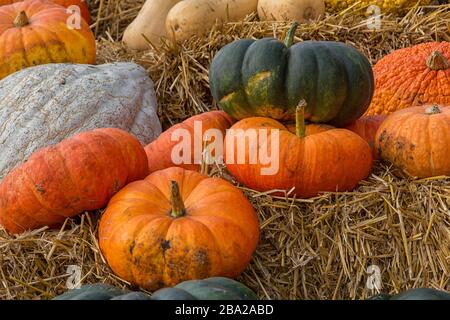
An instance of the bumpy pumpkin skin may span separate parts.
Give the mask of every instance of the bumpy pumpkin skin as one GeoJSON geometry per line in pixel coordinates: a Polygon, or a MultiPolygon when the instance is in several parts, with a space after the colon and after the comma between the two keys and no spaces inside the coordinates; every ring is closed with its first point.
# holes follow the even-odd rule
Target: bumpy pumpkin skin
{"type": "MultiPolygon", "coordinates": [[[[147,154],[150,172],[153,172],[171,167],[177,166],[189,170],[200,170],[200,164],[196,164],[194,160],[195,154],[194,129],[195,125],[201,123],[202,127],[202,138],[208,129],[216,129],[220,131],[225,138],[226,129],[230,128],[234,121],[223,111],[210,111],[191,117],[183,122],[175,125],[161,134],[157,139],[145,147],[145,150],[147,154]],[[191,135],[191,159],[190,163],[184,164],[174,164],[172,157],[172,149],[181,141],[177,140],[172,142],[173,134],[178,130],[187,130],[191,135]]],[[[202,139],[201,148],[203,153],[204,142],[202,139]]]]}
{"type": "Polygon", "coordinates": [[[375,93],[370,106],[366,114],[371,115],[389,114],[401,109],[419,105],[435,103],[445,105],[450,105],[450,55],[450,43],[446,42],[430,42],[398,50],[384,57],[374,66],[375,82],[375,93]]]}
{"type": "Polygon", "coordinates": [[[259,224],[254,209],[239,189],[222,179],[206,177],[194,171],[190,171],[179,168],[169,168],[151,174],[144,180],[131,183],[113,197],[101,219],[99,227],[99,244],[103,254],[111,268],[119,277],[149,290],[155,290],[164,287],[170,287],[187,280],[202,279],[213,276],[236,277],[246,268],[256,247],[259,237],[259,224]],[[178,183],[185,208],[184,214],[176,218],[172,216],[170,189],[171,180],[178,183]]]}
{"type": "Polygon", "coordinates": [[[148,167],[145,152],[139,141],[134,137],[124,131],[117,129],[106,128],[78,134],[55,145],[40,150],[32,154],[27,162],[15,169],[5,177],[0,185],[0,222],[10,233],[19,233],[44,226],[52,226],[85,211],[95,210],[105,207],[112,196],[128,183],[144,177],[148,174],[148,167]]]}
{"type": "Polygon", "coordinates": [[[369,145],[372,149],[373,153],[373,159],[378,159],[378,153],[375,147],[375,138],[377,131],[382,123],[386,119],[386,115],[380,115],[376,116],[364,116],[360,118],[348,126],[344,128],[357,134],[365,140],[369,145]]]}
{"type": "MultiPolygon", "coordinates": [[[[79,7],[82,18],[89,24],[91,23],[91,18],[88,5],[86,1],[87,0],[48,0],[48,1],[62,6],[66,8],[68,8],[71,6],[77,6],[79,7]]],[[[24,0],[0,0],[0,6],[5,5],[7,5],[18,2],[22,2],[24,0]]],[[[47,0],[43,0],[41,1],[45,1],[47,0]]]]}
{"type": "Polygon", "coordinates": [[[62,7],[47,1],[35,0],[30,0],[0,7],[0,45],[0,79],[23,68],[48,63],[61,63],[65,62],[95,64],[96,58],[96,47],[94,35],[85,21],[81,19],[81,29],[68,29],[67,24],[70,14],[62,7]]]}
{"type": "Polygon", "coordinates": [[[432,107],[430,104],[426,106],[419,106],[397,111],[391,115],[383,122],[378,131],[375,140],[377,150],[381,159],[391,162],[395,166],[403,171],[406,175],[414,177],[423,178],[445,175],[450,176],[450,106],[439,106],[440,113],[428,114],[432,107]]]}
{"type": "MultiPolygon", "coordinates": [[[[354,189],[360,181],[368,176],[371,170],[372,162],[371,150],[369,146],[362,138],[346,129],[339,129],[316,125],[306,127],[306,138],[301,138],[291,132],[291,129],[272,119],[259,117],[243,119],[233,125],[230,130],[251,130],[267,129],[267,144],[252,145],[252,149],[267,150],[267,154],[272,154],[273,147],[270,141],[271,130],[279,130],[279,171],[274,175],[261,175],[261,169],[269,167],[258,162],[254,164],[250,163],[249,153],[247,151],[244,163],[237,163],[238,147],[237,139],[245,139],[227,135],[225,142],[225,154],[229,153],[230,143],[234,144],[234,159],[226,158],[226,166],[228,170],[239,182],[252,189],[264,192],[275,190],[291,191],[294,186],[295,190],[289,195],[304,198],[308,198],[316,196],[321,192],[345,191],[354,189]]],[[[246,136],[246,151],[250,140],[246,136]]]]}
{"type": "Polygon", "coordinates": [[[248,39],[234,41],[221,49],[214,58],[209,71],[209,79],[212,95],[219,106],[234,118],[239,120],[244,118],[257,116],[268,117],[279,120],[294,120],[297,104],[303,99],[307,101],[306,119],[314,122],[329,123],[336,126],[344,126],[354,121],[366,112],[373,94],[374,82],[372,68],[369,62],[359,51],[343,43],[327,41],[306,41],[293,45],[288,49],[285,44],[275,39],[267,38],[256,41],[248,39]]]}

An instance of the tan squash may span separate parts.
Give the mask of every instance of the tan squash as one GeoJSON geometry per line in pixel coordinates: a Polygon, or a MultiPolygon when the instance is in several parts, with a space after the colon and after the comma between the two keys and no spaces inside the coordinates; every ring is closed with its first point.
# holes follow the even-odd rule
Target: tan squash
{"type": "Polygon", "coordinates": [[[141,9],[138,15],[132,23],[125,30],[123,38],[124,43],[131,49],[142,50],[148,48],[149,44],[146,38],[155,46],[159,46],[161,43],[161,38],[166,37],[165,24],[166,18],[169,11],[172,7],[182,0],[147,0],[141,9]]]}
{"type": "Polygon", "coordinates": [[[315,19],[325,12],[325,4],[323,0],[258,0],[258,15],[261,21],[296,21],[300,23],[315,19]]]}
{"type": "Polygon", "coordinates": [[[169,12],[166,21],[166,31],[170,40],[177,42],[181,42],[189,38],[194,35],[201,35],[210,30],[216,21],[223,22],[233,22],[240,21],[253,12],[256,12],[258,0],[184,0],[175,5],[169,12]]]}

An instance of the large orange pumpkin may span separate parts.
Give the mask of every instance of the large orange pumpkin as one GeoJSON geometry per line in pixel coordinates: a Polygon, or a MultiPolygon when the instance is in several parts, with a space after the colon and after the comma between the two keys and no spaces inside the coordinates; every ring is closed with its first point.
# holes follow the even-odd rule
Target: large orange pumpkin
{"type": "Polygon", "coordinates": [[[345,128],[357,134],[365,140],[369,145],[372,149],[372,154],[374,159],[378,159],[378,153],[375,147],[375,138],[377,131],[381,124],[386,118],[386,115],[378,115],[374,116],[364,116],[360,118],[345,128]]]}
{"type": "Polygon", "coordinates": [[[436,103],[450,106],[450,42],[430,42],[403,49],[397,50],[381,59],[374,67],[375,83],[375,93],[366,115],[388,114],[409,107],[419,105],[436,103]]]}
{"type": "Polygon", "coordinates": [[[427,105],[413,107],[398,111],[389,116],[382,124],[377,133],[375,141],[377,149],[381,158],[390,162],[409,176],[424,178],[443,175],[450,176],[450,106],[427,105]]]}
{"type": "MultiPolygon", "coordinates": [[[[199,170],[203,158],[203,154],[205,143],[210,143],[214,141],[205,141],[205,133],[212,129],[219,130],[222,136],[225,137],[226,130],[233,124],[233,120],[223,111],[210,111],[191,117],[183,122],[173,126],[159,136],[159,138],[145,147],[148,158],[150,172],[152,172],[175,166],[178,166],[190,170],[199,170]],[[181,151],[173,149],[181,142],[185,142],[190,143],[190,154],[188,163],[174,163],[172,152],[181,153],[181,151]],[[176,135],[184,131],[190,135],[186,142],[183,138],[176,135]],[[197,126],[201,126],[200,135],[193,130],[197,126]],[[198,155],[196,156],[196,151],[200,151],[198,155]]],[[[214,149],[211,155],[216,156],[214,149]]]]}
{"type": "Polygon", "coordinates": [[[65,62],[95,64],[96,58],[96,47],[94,35],[85,21],[81,20],[80,29],[71,29],[66,25],[70,15],[63,7],[46,1],[36,0],[29,0],[0,7],[0,79],[23,68],[48,63],[61,63],[65,62]]]}
{"type": "Polygon", "coordinates": [[[10,233],[17,233],[47,225],[51,226],[62,222],[68,217],[72,217],[80,213],[105,207],[112,196],[129,182],[145,177],[148,173],[147,159],[143,148],[137,139],[124,131],[117,129],[98,129],[93,131],[85,132],[64,140],[59,144],[42,149],[32,154],[26,162],[12,171],[5,177],[0,185],[0,222],[10,233]]]}
{"type": "Polygon", "coordinates": [[[324,191],[341,191],[354,189],[359,181],[367,177],[371,171],[372,161],[371,150],[368,144],[360,137],[347,129],[338,129],[328,126],[304,126],[304,107],[298,109],[298,117],[296,134],[290,132],[288,128],[273,119],[258,117],[241,120],[234,125],[227,134],[225,145],[226,165],[229,172],[240,182],[246,186],[259,191],[283,190],[288,191],[295,188],[291,194],[303,198],[313,197],[324,191]],[[262,169],[276,168],[276,166],[265,163],[261,159],[261,152],[265,152],[267,156],[277,153],[278,148],[278,169],[275,173],[263,172],[262,169]],[[274,132],[279,132],[279,145],[273,145],[270,137],[274,132]],[[244,151],[246,156],[241,156],[244,151]]]}
{"type": "MultiPolygon", "coordinates": [[[[84,20],[89,24],[91,23],[91,18],[88,5],[86,1],[87,0],[48,0],[48,1],[62,6],[66,8],[68,8],[72,6],[77,6],[80,10],[81,15],[84,20]]],[[[22,2],[24,0],[0,0],[0,6],[5,5],[7,5],[18,2],[22,2]]],[[[47,0],[42,0],[45,1],[47,0]]]]}
{"type": "Polygon", "coordinates": [[[150,290],[155,290],[165,286],[173,286],[185,280],[208,278],[214,276],[236,277],[246,268],[256,247],[259,237],[259,223],[253,208],[241,191],[226,181],[218,178],[210,178],[194,171],[173,167],[153,173],[143,180],[131,183],[112,198],[100,221],[99,230],[99,245],[109,265],[118,276],[134,284],[150,290]]]}

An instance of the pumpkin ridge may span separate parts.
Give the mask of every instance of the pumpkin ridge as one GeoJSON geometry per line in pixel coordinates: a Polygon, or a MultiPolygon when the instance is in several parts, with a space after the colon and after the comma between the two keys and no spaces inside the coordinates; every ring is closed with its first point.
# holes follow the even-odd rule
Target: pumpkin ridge
{"type": "MultiPolygon", "coordinates": [[[[27,183],[27,190],[32,193],[33,196],[40,206],[49,213],[55,216],[66,219],[69,216],[62,215],[59,210],[55,210],[52,208],[47,206],[47,201],[43,201],[42,197],[40,195],[39,191],[34,187],[31,187],[37,185],[30,175],[30,173],[26,170],[21,170],[22,176],[26,179],[27,183]]],[[[37,219],[33,217],[36,212],[28,213],[25,209],[22,213],[30,218],[30,219],[38,223],[34,225],[41,225],[43,221],[37,219]]],[[[47,167],[49,167],[45,158],[41,153],[40,157],[44,162],[47,167]]]]}
{"type": "MultiPolygon", "coordinates": [[[[37,26],[41,28],[41,29],[50,33],[53,34],[55,39],[60,43],[64,43],[61,39],[59,34],[53,30],[48,28],[41,24],[37,22],[38,23],[34,23],[33,26],[37,26]]],[[[68,59],[72,59],[72,56],[68,54],[67,48],[64,44],[60,47],[63,49],[66,56],[70,58],[68,59]]],[[[57,62],[50,56],[52,58],[52,62],[55,63],[57,62]]],[[[78,32],[76,33],[73,34],[80,35],[80,32],[78,32]]],[[[82,37],[78,37],[76,38],[82,39],[82,37]]],[[[46,50],[49,50],[48,46],[47,48],[46,46],[46,50]]],[[[67,62],[67,58],[65,59],[67,62]]]]}
{"type": "MultiPolygon", "coordinates": [[[[50,45],[52,44],[59,45],[62,47],[65,47],[60,45],[63,44],[62,43],[59,38],[48,41],[44,41],[43,37],[41,36],[40,32],[35,32],[36,37],[38,37],[42,43],[47,43],[50,45]]],[[[48,56],[50,61],[53,62],[55,61],[54,57],[52,56],[48,45],[44,46],[43,47],[48,56]]],[[[34,30],[38,29],[42,29],[45,31],[49,31],[38,24],[34,24],[33,26],[34,30]]],[[[29,48],[31,49],[34,47],[35,47],[39,46],[37,45],[34,46],[29,48]]],[[[56,37],[56,33],[54,32],[53,33],[56,37]]]]}

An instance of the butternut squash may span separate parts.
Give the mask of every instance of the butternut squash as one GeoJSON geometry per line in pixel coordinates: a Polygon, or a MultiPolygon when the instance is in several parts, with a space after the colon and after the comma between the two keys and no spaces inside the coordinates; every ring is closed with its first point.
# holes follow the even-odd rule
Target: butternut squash
{"type": "Polygon", "coordinates": [[[223,22],[236,22],[241,20],[253,12],[256,12],[258,0],[184,0],[177,4],[169,11],[166,22],[166,31],[168,38],[175,42],[181,42],[189,38],[194,35],[200,35],[210,30],[216,21],[223,22]]]}
{"type": "Polygon", "coordinates": [[[265,21],[269,20],[282,21],[296,21],[300,23],[315,19],[325,12],[325,5],[324,0],[259,0],[258,5],[258,15],[261,20],[265,21]]]}
{"type": "Polygon", "coordinates": [[[159,46],[161,43],[161,38],[166,37],[165,21],[169,10],[181,0],[147,0],[144,4],[135,20],[126,28],[123,38],[124,43],[131,49],[142,50],[148,48],[149,44],[146,38],[155,46],[159,46]]]}

